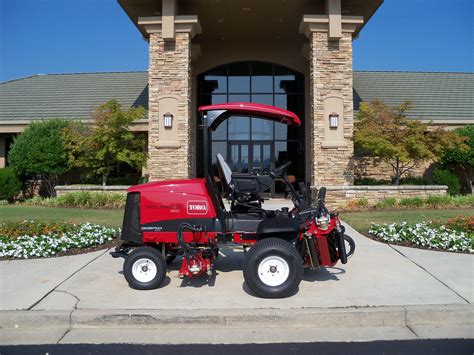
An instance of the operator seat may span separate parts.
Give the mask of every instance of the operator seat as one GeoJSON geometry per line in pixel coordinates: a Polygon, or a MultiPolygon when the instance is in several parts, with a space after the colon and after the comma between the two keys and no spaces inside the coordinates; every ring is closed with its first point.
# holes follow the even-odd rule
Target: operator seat
{"type": "Polygon", "coordinates": [[[219,171],[220,178],[223,190],[226,195],[230,195],[234,188],[233,184],[232,183],[232,172],[230,168],[220,153],[216,156],[217,159],[219,171]]]}
{"type": "Polygon", "coordinates": [[[225,193],[230,197],[234,197],[233,194],[239,195],[248,194],[254,195],[256,197],[260,197],[259,194],[271,187],[274,181],[274,178],[268,175],[257,175],[233,173],[221,154],[217,154],[217,158],[218,166],[221,177],[221,181],[224,180],[223,187],[225,193]]]}
{"type": "Polygon", "coordinates": [[[237,207],[241,203],[244,208],[235,210],[226,218],[227,230],[232,231],[239,231],[253,233],[249,236],[244,235],[243,238],[258,239],[270,236],[283,235],[293,238],[298,235],[298,225],[293,218],[285,216],[278,215],[273,211],[267,211],[261,208],[259,193],[270,187],[274,180],[273,177],[266,175],[259,176],[247,174],[239,174],[233,173],[221,154],[217,154],[218,169],[224,192],[227,196],[233,200],[233,203],[237,202],[237,207]]]}

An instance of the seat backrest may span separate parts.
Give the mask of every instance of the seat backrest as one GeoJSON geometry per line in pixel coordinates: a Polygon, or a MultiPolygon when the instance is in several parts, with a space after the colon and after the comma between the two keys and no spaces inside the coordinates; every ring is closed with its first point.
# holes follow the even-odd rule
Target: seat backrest
{"type": "Polygon", "coordinates": [[[230,168],[226,162],[221,154],[220,153],[215,157],[217,157],[217,161],[220,175],[220,178],[223,184],[224,192],[228,193],[233,190],[232,187],[232,172],[230,168]]]}

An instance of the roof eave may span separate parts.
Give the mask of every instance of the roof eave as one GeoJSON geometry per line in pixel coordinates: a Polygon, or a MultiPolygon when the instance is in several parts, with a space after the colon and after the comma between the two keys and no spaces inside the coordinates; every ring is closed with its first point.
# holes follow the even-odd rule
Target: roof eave
{"type": "Polygon", "coordinates": [[[122,3],[123,0],[117,0],[117,2],[122,9],[126,14],[129,19],[135,26],[142,35],[143,38],[148,41],[149,37],[149,35],[142,26],[139,26],[137,22],[133,19],[125,8],[122,3]]]}

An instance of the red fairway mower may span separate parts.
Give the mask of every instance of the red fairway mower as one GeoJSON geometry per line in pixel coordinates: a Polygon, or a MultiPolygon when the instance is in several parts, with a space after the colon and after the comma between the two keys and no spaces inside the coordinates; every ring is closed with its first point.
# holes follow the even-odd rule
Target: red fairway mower
{"type": "Polygon", "coordinates": [[[183,255],[179,276],[191,278],[206,273],[211,276],[220,245],[233,242],[242,245],[247,252],[243,266],[243,272],[246,284],[257,296],[269,298],[288,297],[296,292],[303,275],[303,268],[331,267],[340,261],[345,264],[355,248],[353,241],[346,235],[337,214],[328,212],[324,204],[325,188],[320,189],[316,206],[312,207],[306,186],[302,182],[298,192],[288,180],[286,170],[292,162],[287,162],[271,171],[268,175],[234,174],[221,155],[217,154],[217,163],[224,194],[230,203],[230,210],[226,210],[217,186],[209,171],[210,161],[210,134],[229,117],[241,115],[257,117],[290,125],[301,125],[300,119],[292,112],[271,106],[247,103],[227,103],[200,107],[203,127],[204,161],[204,178],[154,182],[129,188],[127,198],[121,237],[123,241],[111,255],[124,258],[124,276],[132,288],[144,290],[157,288],[164,279],[167,265],[179,254],[183,255]],[[291,210],[285,208],[275,211],[262,208],[263,199],[261,193],[271,187],[277,177],[281,177],[289,189],[295,207],[291,210]],[[345,242],[349,242],[350,249],[347,253],[345,242]]]}

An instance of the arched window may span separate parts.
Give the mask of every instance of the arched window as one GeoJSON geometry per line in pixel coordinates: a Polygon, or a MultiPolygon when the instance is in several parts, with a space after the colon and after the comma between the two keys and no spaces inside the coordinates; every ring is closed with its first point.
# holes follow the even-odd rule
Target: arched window
{"type": "MultiPolygon", "coordinates": [[[[304,179],[304,127],[289,127],[283,124],[256,119],[252,117],[239,117],[231,118],[219,126],[212,136],[212,155],[214,164],[216,154],[221,153],[234,171],[256,174],[267,171],[289,160],[293,162],[287,173],[298,179],[304,179]]],[[[226,64],[207,71],[198,76],[198,106],[230,102],[251,102],[271,105],[287,109],[295,113],[304,121],[304,75],[285,67],[271,63],[251,61],[226,64]]],[[[198,158],[198,171],[202,171],[202,164],[198,158]]],[[[202,147],[202,142],[198,141],[198,149],[202,147]]]]}

